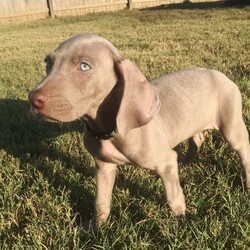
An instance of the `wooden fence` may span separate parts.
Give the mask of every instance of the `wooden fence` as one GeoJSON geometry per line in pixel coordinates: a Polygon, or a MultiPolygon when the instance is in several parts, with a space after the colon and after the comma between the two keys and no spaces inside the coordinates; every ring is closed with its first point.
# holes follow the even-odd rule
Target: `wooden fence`
{"type": "Polygon", "coordinates": [[[48,8],[47,1],[45,0],[0,0],[0,24],[8,22],[24,21],[29,20],[33,20],[46,18],[48,15],[48,8]]]}
{"type": "MultiPolygon", "coordinates": [[[[87,13],[100,12],[114,11],[123,9],[128,8],[143,8],[155,6],[163,4],[183,3],[186,0],[0,0],[0,24],[4,23],[22,21],[34,20],[47,18],[48,17],[72,15],[82,15],[87,13]]],[[[212,2],[218,0],[191,0],[191,2],[212,2]]]]}

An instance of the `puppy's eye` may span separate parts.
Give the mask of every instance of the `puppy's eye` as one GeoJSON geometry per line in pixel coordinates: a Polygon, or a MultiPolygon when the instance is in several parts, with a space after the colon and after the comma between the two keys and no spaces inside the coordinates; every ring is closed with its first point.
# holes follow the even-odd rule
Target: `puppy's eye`
{"type": "Polygon", "coordinates": [[[45,60],[46,66],[46,71],[47,75],[51,70],[53,65],[53,63],[50,58],[47,57],[45,60]]]}
{"type": "Polygon", "coordinates": [[[90,70],[90,66],[87,64],[82,62],[81,64],[80,62],[80,70],[82,71],[86,71],[90,70]]]}

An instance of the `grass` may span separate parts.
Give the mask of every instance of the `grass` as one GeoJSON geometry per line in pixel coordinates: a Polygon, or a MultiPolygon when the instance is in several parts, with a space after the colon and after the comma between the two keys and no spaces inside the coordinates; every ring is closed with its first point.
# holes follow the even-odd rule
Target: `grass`
{"type": "MultiPolygon", "coordinates": [[[[250,203],[245,190],[244,176],[237,157],[217,133],[207,133],[206,140],[197,160],[187,166],[180,165],[180,178],[185,193],[190,220],[182,226],[172,215],[165,201],[162,183],[158,176],[149,171],[129,166],[119,167],[113,198],[111,216],[106,224],[97,232],[82,233],[81,226],[84,221],[90,219],[92,214],[95,186],[93,161],[84,148],[82,141],[83,124],[79,122],[63,125],[51,124],[30,115],[27,94],[45,74],[43,59],[47,53],[68,37],[80,33],[97,33],[112,41],[122,54],[135,62],[148,79],[152,79],[163,74],[177,70],[197,66],[220,70],[237,83],[242,92],[244,108],[244,116],[248,129],[250,129],[250,28],[249,24],[250,8],[225,7],[221,5],[211,8],[196,8],[194,4],[191,8],[162,8],[94,14],[77,17],[71,17],[0,26],[0,200],[0,249],[93,249],[98,250],[119,249],[158,249],[216,250],[223,249],[246,249],[250,247],[250,203]]],[[[186,143],[176,148],[181,159],[186,149],[186,143]]]]}

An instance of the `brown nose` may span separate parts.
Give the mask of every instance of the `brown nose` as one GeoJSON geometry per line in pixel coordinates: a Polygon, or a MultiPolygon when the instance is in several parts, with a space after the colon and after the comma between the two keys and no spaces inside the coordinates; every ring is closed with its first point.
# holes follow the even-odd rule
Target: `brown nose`
{"type": "Polygon", "coordinates": [[[48,100],[48,96],[46,94],[39,90],[35,90],[37,91],[32,91],[28,96],[28,97],[30,101],[36,108],[41,109],[45,106],[44,105],[48,100]]]}

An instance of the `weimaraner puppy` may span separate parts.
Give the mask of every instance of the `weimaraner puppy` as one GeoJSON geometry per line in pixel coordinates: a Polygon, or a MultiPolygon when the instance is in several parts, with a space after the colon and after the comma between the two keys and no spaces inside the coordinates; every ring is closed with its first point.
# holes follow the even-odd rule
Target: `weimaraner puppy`
{"type": "Polygon", "coordinates": [[[246,183],[248,191],[250,191],[250,149],[248,133],[242,117],[242,105],[241,95],[237,86],[223,74],[217,71],[200,68],[185,70],[165,75],[149,82],[132,61],[122,57],[111,43],[100,36],[88,34],[75,36],[65,41],[45,58],[47,75],[31,92],[29,96],[33,112],[43,116],[50,121],[69,122],[82,117],[86,123],[86,131],[84,135],[85,146],[96,162],[96,179],[97,189],[95,203],[95,214],[92,222],[98,226],[105,222],[110,213],[111,197],[116,174],[117,165],[128,163],[156,171],[162,179],[166,192],[167,202],[175,215],[185,218],[186,205],[178,174],[177,155],[174,150],[175,146],[189,138],[190,145],[199,148],[204,140],[202,132],[207,129],[214,129],[219,130],[227,141],[239,155],[246,174],[246,183]]]}

